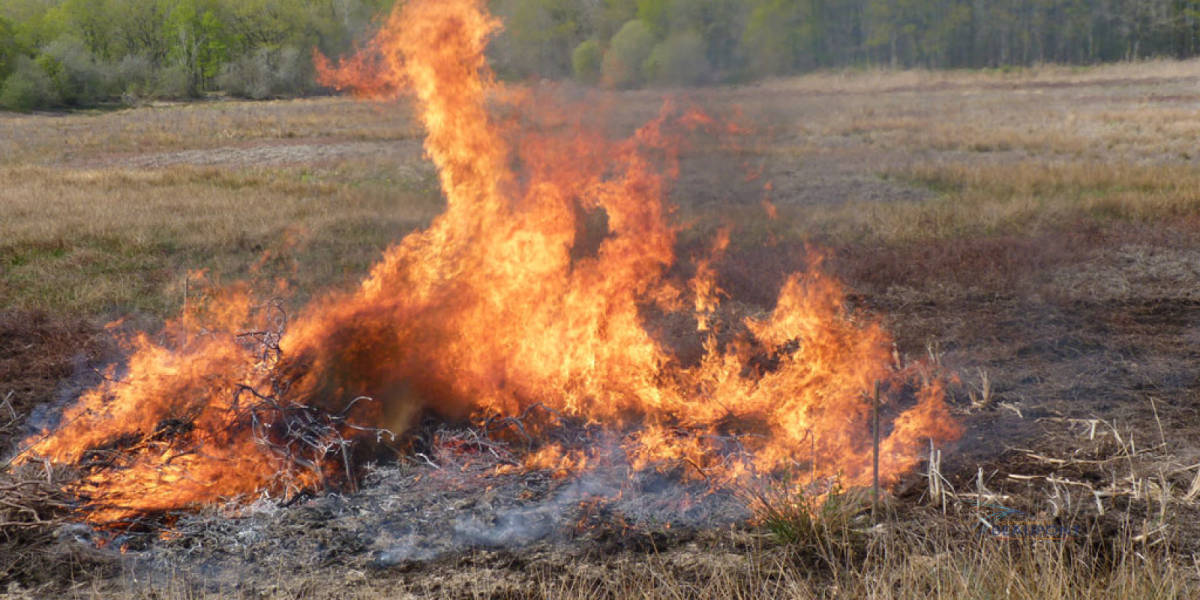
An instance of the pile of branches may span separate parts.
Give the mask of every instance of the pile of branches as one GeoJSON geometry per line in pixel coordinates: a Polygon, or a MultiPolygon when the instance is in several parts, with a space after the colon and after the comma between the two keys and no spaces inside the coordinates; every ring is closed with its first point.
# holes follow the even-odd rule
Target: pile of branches
{"type": "MultiPolygon", "coordinates": [[[[87,535],[86,528],[76,525],[72,520],[76,506],[75,498],[67,491],[79,478],[79,471],[45,462],[30,462],[17,465],[11,459],[0,463],[0,585],[0,589],[10,589],[13,584],[34,588],[57,584],[70,579],[70,575],[84,567],[101,572],[112,565],[111,556],[90,544],[80,543],[79,535],[87,535]]],[[[0,439],[8,439],[17,433],[20,418],[10,403],[11,393],[0,402],[0,439]]]]}
{"type": "Polygon", "coordinates": [[[364,402],[373,402],[372,398],[364,396],[356,397],[337,413],[284,399],[275,394],[264,394],[247,386],[239,386],[235,399],[235,409],[242,412],[235,421],[235,427],[248,427],[256,443],[277,456],[288,471],[283,474],[286,487],[285,496],[296,498],[303,490],[295,488],[291,482],[302,479],[294,476],[297,470],[305,470],[314,474],[322,487],[328,489],[347,488],[352,492],[356,490],[355,460],[353,456],[356,442],[365,436],[373,436],[377,444],[386,438],[393,442],[397,436],[389,430],[353,424],[348,418],[355,405],[364,402]],[[253,401],[244,404],[244,396],[249,396],[253,401]]]}
{"type": "MultiPolygon", "coordinates": [[[[349,417],[357,405],[376,402],[369,396],[356,396],[339,410],[334,411],[289,399],[292,378],[298,374],[293,369],[282,368],[284,355],[279,345],[287,328],[288,318],[281,301],[273,300],[264,306],[270,324],[264,329],[240,333],[237,337],[255,353],[263,364],[272,365],[265,390],[239,384],[234,396],[233,410],[237,413],[230,427],[248,427],[257,444],[275,454],[293,475],[297,468],[313,473],[324,488],[331,489],[345,487],[353,492],[356,488],[353,453],[356,441],[372,436],[378,444],[385,438],[395,442],[396,434],[389,430],[353,424],[349,417]]],[[[305,490],[287,489],[284,495],[294,497],[305,490]]]]}
{"type": "Polygon", "coordinates": [[[30,587],[60,584],[85,568],[89,573],[103,573],[115,566],[115,556],[91,544],[89,528],[75,523],[77,501],[68,490],[78,479],[79,473],[72,469],[41,462],[32,462],[18,465],[0,464],[0,584],[7,586],[14,583],[30,587]]]}
{"type": "MultiPolygon", "coordinates": [[[[354,467],[361,457],[354,456],[368,439],[396,438],[390,431],[360,426],[351,421],[351,413],[360,409],[373,410],[371,397],[357,397],[337,408],[307,404],[291,388],[297,372],[286,367],[280,345],[289,321],[280,301],[272,301],[258,308],[264,327],[235,335],[239,344],[255,355],[266,370],[266,377],[256,385],[239,384],[231,391],[232,401],[227,409],[198,406],[160,421],[151,432],[128,432],[85,453],[70,477],[53,477],[37,480],[39,487],[31,487],[34,480],[20,483],[23,491],[42,490],[47,500],[53,491],[56,518],[77,518],[100,509],[123,509],[108,503],[103,494],[91,494],[88,482],[91,475],[125,468],[143,454],[160,455],[169,447],[172,455],[207,454],[202,439],[250,440],[258,449],[276,457],[280,469],[264,493],[284,502],[293,502],[323,490],[355,489],[358,477],[354,467]],[[219,417],[221,431],[207,431],[198,436],[200,419],[205,410],[229,411],[219,417]]],[[[130,533],[157,530],[163,522],[175,521],[175,512],[137,514],[102,526],[106,531],[130,533]]],[[[16,456],[22,467],[38,464],[37,457],[16,456]]],[[[42,513],[25,512],[30,523],[43,523],[42,513]]]]}
{"type": "Polygon", "coordinates": [[[66,523],[73,510],[72,497],[65,491],[68,485],[77,480],[78,474],[73,470],[47,463],[29,463],[5,467],[0,473],[0,542],[19,541],[42,535],[51,530],[66,523]]]}
{"type": "MultiPolygon", "coordinates": [[[[30,540],[44,535],[55,527],[62,525],[72,509],[69,497],[65,490],[67,484],[77,479],[77,473],[68,469],[53,466],[49,462],[37,463],[26,463],[14,466],[11,461],[0,464],[0,543],[6,544],[30,540]]],[[[8,397],[1,401],[0,433],[10,433],[16,430],[18,418],[10,403],[8,397]]],[[[0,578],[5,574],[4,564],[0,564],[0,578]]]]}

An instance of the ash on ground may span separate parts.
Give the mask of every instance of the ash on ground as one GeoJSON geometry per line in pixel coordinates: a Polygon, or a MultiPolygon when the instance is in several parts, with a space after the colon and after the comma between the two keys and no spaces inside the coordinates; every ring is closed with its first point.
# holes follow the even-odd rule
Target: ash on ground
{"type": "MultiPolygon", "coordinates": [[[[183,516],[161,537],[125,554],[133,576],[144,581],[177,584],[182,580],[206,589],[228,589],[313,568],[343,568],[356,571],[409,570],[429,562],[473,551],[582,555],[626,550],[651,551],[685,540],[697,531],[744,521],[751,516],[743,500],[731,491],[713,490],[703,481],[691,481],[682,470],[631,472],[628,466],[606,466],[563,477],[544,471],[496,469],[497,462],[481,460],[460,464],[429,460],[406,460],[383,466],[370,466],[359,491],[311,498],[286,505],[266,499],[235,509],[183,516]]],[[[137,539],[113,540],[133,548],[137,539]]]]}

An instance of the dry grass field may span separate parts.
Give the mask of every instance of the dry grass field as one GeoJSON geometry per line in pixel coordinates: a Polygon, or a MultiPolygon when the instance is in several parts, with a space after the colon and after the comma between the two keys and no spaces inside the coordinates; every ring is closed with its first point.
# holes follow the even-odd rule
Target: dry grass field
{"type": "MultiPolygon", "coordinates": [[[[1200,62],[1161,62],[1086,68],[1047,67],[1009,72],[860,72],[820,74],[728,88],[598,94],[566,86],[542,92],[597,104],[618,133],[656,114],[664,93],[752,124],[755,134],[738,149],[700,143],[688,148],[673,195],[682,224],[681,255],[700,249],[717,227],[732,226],[732,248],[718,266],[722,286],[738,302],[757,307],[772,301],[784,275],[819,254],[852,291],[851,302],[882,317],[903,355],[925,357],[958,376],[949,392],[967,431],[960,443],[896,489],[878,525],[869,524],[853,498],[846,513],[814,524],[792,514],[781,529],[757,525],[656,536],[638,548],[482,550],[386,569],[356,557],[311,563],[281,559],[277,571],[225,586],[188,570],[151,576],[117,557],[52,556],[73,566],[52,576],[0,569],[10,597],[240,598],[447,597],[486,598],[1191,598],[1200,596],[1200,84],[1200,62]],[[1079,526],[1070,539],[998,539],[977,533],[981,506],[997,502],[1024,511],[1032,521],[1079,526]]],[[[387,245],[428,222],[443,209],[435,172],[421,152],[421,132],[403,105],[320,98],[256,103],[220,101],[71,114],[0,115],[0,459],[34,408],[77,392],[91,366],[118,356],[103,327],[115,318],[152,331],[212,281],[288,282],[292,301],[358,281],[387,245]]]]}

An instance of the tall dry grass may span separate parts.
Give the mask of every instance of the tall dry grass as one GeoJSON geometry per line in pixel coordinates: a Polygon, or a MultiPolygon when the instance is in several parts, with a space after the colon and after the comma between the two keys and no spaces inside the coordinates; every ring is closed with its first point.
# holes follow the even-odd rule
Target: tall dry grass
{"type": "MultiPolygon", "coordinates": [[[[129,574],[121,584],[81,590],[76,597],[133,600],[332,598],[453,598],[595,600],[638,598],[654,600],[727,599],[764,600],[870,599],[875,600],[1186,600],[1200,595],[1196,568],[1184,567],[1161,551],[1149,551],[1128,540],[1112,540],[1100,559],[1072,542],[1009,542],[954,533],[949,528],[962,526],[933,518],[922,525],[908,524],[905,532],[886,524],[870,534],[862,559],[832,566],[817,563],[805,554],[755,538],[747,548],[697,546],[649,554],[627,554],[579,559],[572,566],[534,561],[518,569],[445,566],[437,576],[406,577],[401,573],[357,569],[339,574],[280,574],[274,584],[206,591],[180,577],[155,587],[129,574]]],[[[440,569],[429,565],[417,574],[440,569]]],[[[748,535],[736,534],[742,544],[748,535]]]]}
{"type": "Polygon", "coordinates": [[[1145,60],[1090,66],[1080,66],[1049,64],[998,69],[962,70],[936,70],[918,69],[896,70],[885,68],[850,69],[814,73],[796,77],[777,78],[763,83],[764,88],[805,92],[838,93],[875,93],[912,88],[948,86],[1045,85],[1103,85],[1118,81],[1156,81],[1200,77],[1200,60],[1149,59],[1145,60]]]}
{"type": "Polygon", "coordinates": [[[353,280],[370,265],[389,242],[422,225],[442,209],[432,174],[423,170],[397,171],[366,160],[353,164],[321,169],[295,167],[238,169],[182,165],[150,170],[119,168],[69,169],[30,166],[0,167],[0,212],[0,305],[24,309],[45,309],[60,313],[91,314],[138,311],[164,316],[174,313],[182,303],[184,279],[189,271],[202,269],[227,278],[246,277],[258,264],[263,278],[290,277],[301,292],[353,280]]]}
{"type": "MultiPolygon", "coordinates": [[[[419,155],[419,131],[403,105],[362,103],[342,97],[274,102],[214,102],[73,114],[0,116],[0,304],[89,314],[143,311],[166,316],[180,303],[186,271],[201,268],[241,278],[268,248],[278,257],[299,239],[300,288],[317,288],[354,279],[389,241],[427,221],[439,208],[434,179],[419,155]]],[[[752,86],[704,90],[689,96],[719,112],[737,106],[765,135],[744,147],[740,159],[766,163],[776,190],[802,189],[816,182],[829,190],[821,202],[796,201],[785,191],[772,196],[780,218],[770,221],[759,204],[761,193],[712,194],[701,184],[697,191],[721,200],[694,202],[688,191],[679,195],[681,220],[697,227],[696,237],[724,223],[736,225],[735,245],[813,239],[832,245],[919,243],[973,236],[1036,234],[1065,224],[1190,219],[1197,211],[1197,150],[1200,62],[1155,61],[1084,69],[1046,66],[1012,72],[827,72],[752,86]],[[878,178],[902,194],[864,197],[838,182],[878,178]]],[[[662,95],[645,91],[599,95],[624,131],[657,112],[662,95]]],[[[281,265],[270,276],[293,268],[281,265]]]]}
{"type": "Polygon", "coordinates": [[[908,243],[1000,235],[1034,236],[1091,224],[1192,220],[1200,215],[1200,170],[1181,164],[1138,165],[1129,163],[1020,161],[1011,163],[985,164],[958,163],[916,166],[891,172],[888,177],[931,189],[929,198],[917,201],[863,202],[813,206],[786,207],[788,217],[794,224],[793,235],[813,237],[835,243],[908,243]]]}
{"type": "Polygon", "coordinates": [[[135,153],[212,148],[270,140],[312,139],[330,141],[415,139],[422,134],[411,119],[407,105],[400,103],[366,103],[347,98],[316,98],[266,102],[234,102],[158,103],[138,108],[53,114],[25,115],[0,111],[0,165],[36,164],[62,166],[88,162],[135,153]]]}

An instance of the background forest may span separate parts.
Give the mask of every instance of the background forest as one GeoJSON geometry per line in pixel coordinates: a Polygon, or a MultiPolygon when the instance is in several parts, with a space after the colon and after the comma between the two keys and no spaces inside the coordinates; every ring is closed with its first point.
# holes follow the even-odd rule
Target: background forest
{"type": "MultiPolygon", "coordinates": [[[[690,85],[742,81],[760,77],[842,67],[1000,68],[1048,62],[1086,64],[1166,56],[1183,58],[1196,55],[1200,44],[1200,0],[491,0],[491,10],[505,20],[505,28],[490,48],[494,68],[504,78],[575,78],[584,83],[623,88],[651,85],[690,85]]],[[[302,95],[319,91],[313,82],[312,49],[338,56],[369,36],[375,23],[393,4],[388,0],[0,0],[0,108],[15,110],[82,106],[156,98],[185,98],[218,92],[240,97],[261,98],[302,95]]]]}

